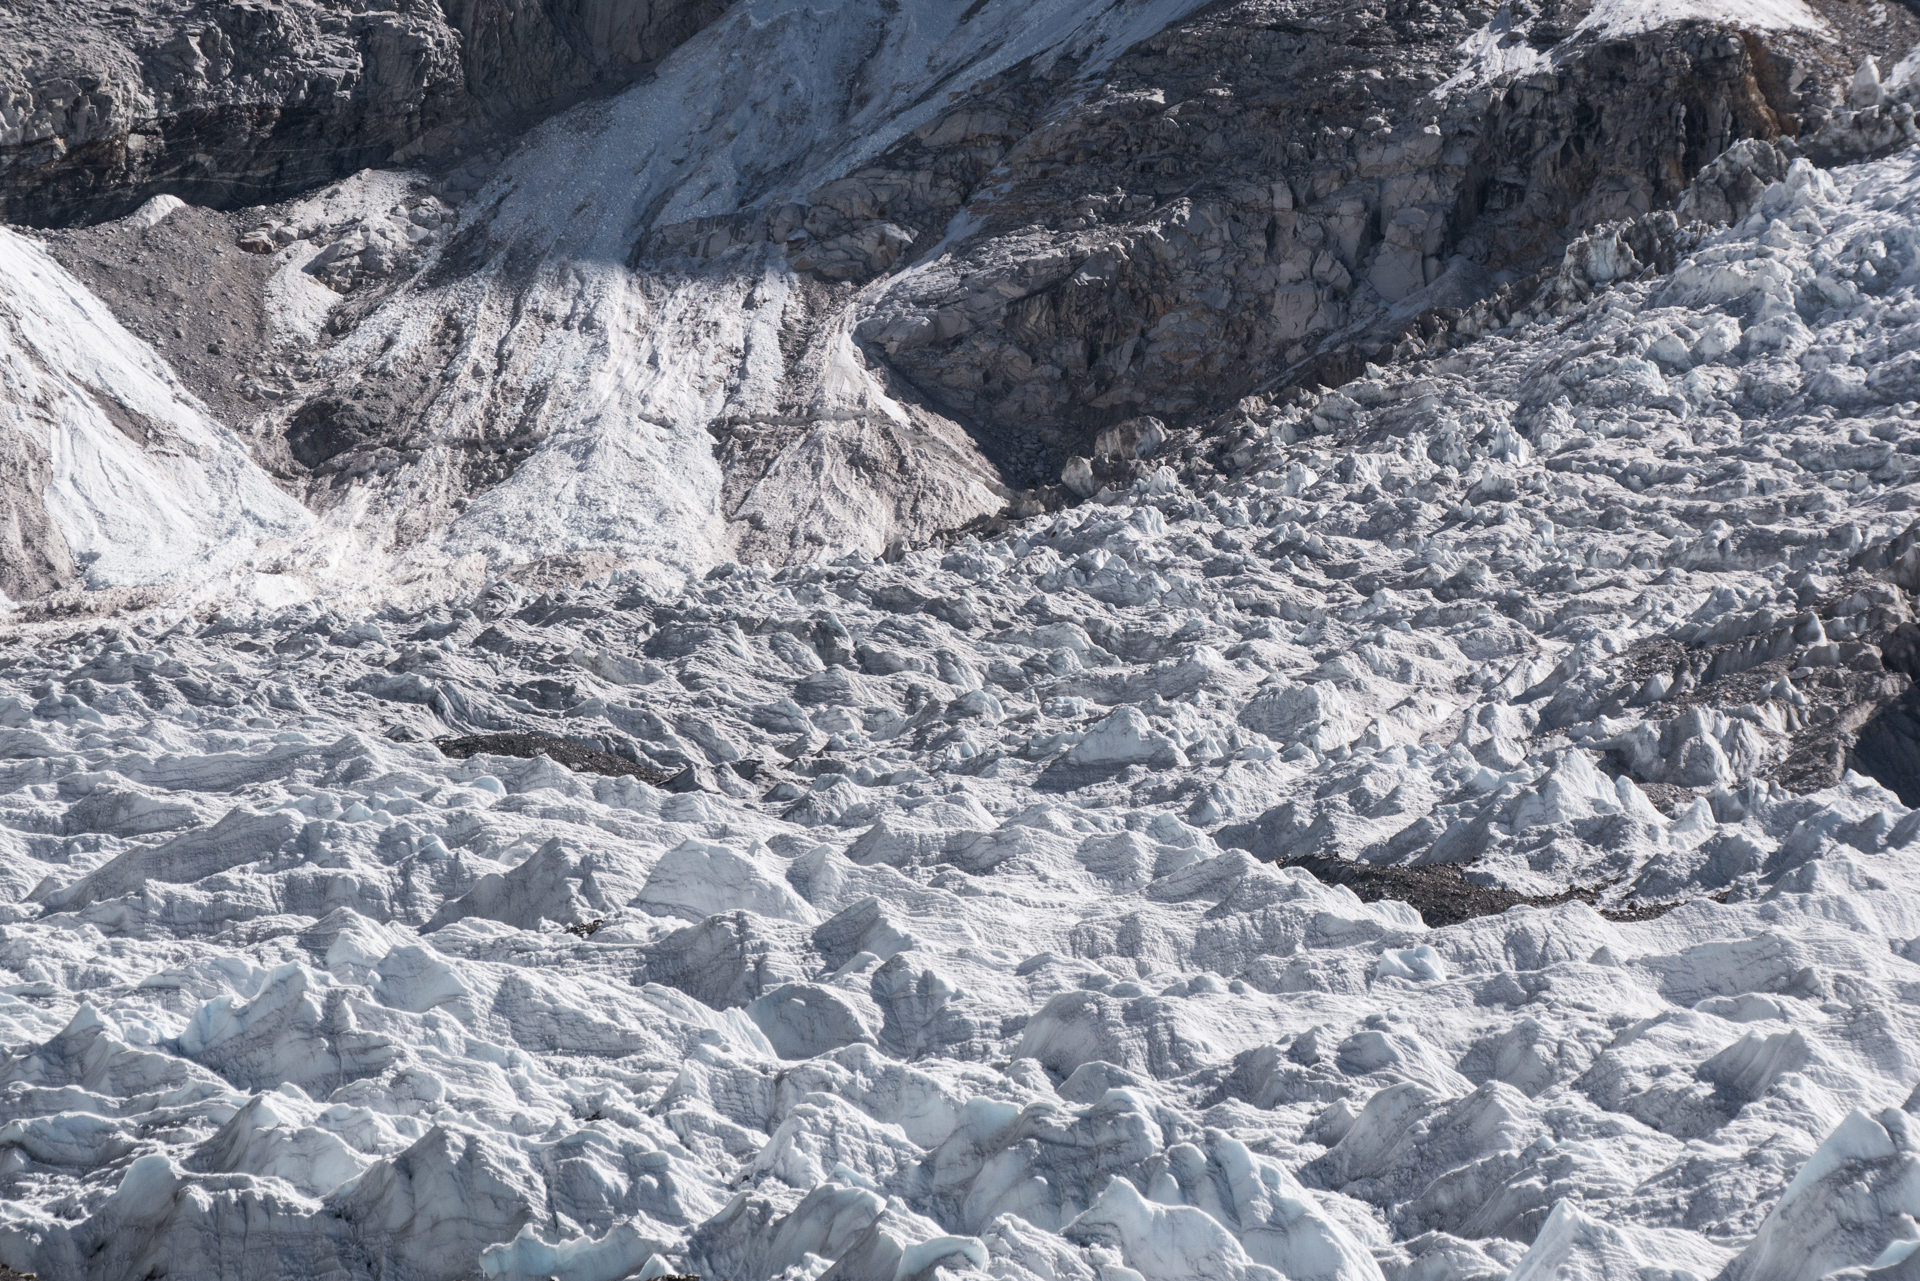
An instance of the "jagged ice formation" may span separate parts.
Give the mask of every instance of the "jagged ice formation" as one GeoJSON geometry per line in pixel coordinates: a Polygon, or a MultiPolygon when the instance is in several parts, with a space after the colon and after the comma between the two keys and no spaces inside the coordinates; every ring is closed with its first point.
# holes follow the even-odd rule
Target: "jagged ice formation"
{"type": "MultiPolygon", "coordinates": [[[[221,23],[266,24],[248,75],[196,85],[181,113],[115,87],[0,143],[8,199],[131,205],[203,136],[227,138],[190,195],[42,243],[0,228],[0,588],[17,607],[0,646],[0,1265],[58,1279],[240,1278],[1150,1281],[1905,1281],[1920,1256],[1920,619],[1920,177],[1909,63],[1836,71],[1846,41],[1904,39],[1912,14],[1766,0],[1730,35],[1709,3],[1390,7],[1352,19],[1341,5],[867,5],[657,11],[571,48],[533,37],[497,99],[447,86],[500,51],[463,42],[497,6],[408,7],[329,31],[324,6],[223,10],[221,23]],[[272,160],[286,129],[384,147],[430,116],[447,146],[658,58],[654,75],[455,175],[369,171],[258,211],[211,209],[223,183],[305,184],[272,160]],[[305,113],[272,114],[316,31],[343,87],[305,113]],[[1318,123],[1263,154],[1262,83],[1284,73],[1318,123]],[[187,308],[186,261],[237,300],[227,315],[187,308]],[[403,44],[433,76],[354,79],[403,44]],[[1627,160],[1588,147],[1615,121],[1627,160]]],[[[154,10],[134,15],[207,57],[228,27],[154,10]]],[[[133,62],[110,29],[79,51],[149,80],[187,54],[133,62]]],[[[53,101],[4,66],[0,114],[53,101]]]]}
{"type": "Polygon", "coordinates": [[[1814,1277],[1900,1271],[1914,1240],[1916,890],[1910,607],[1916,156],[1829,172],[1747,148],[1707,178],[1722,195],[1776,163],[1736,225],[1716,231],[1658,214],[1583,237],[1530,308],[1469,346],[1281,405],[1255,399],[1131,483],[988,539],[774,571],[728,563],[682,591],[632,574],[540,593],[503,579],[464,601],[351,618],[314,605],[36,631],[13,642],[0,669],[5,767],[0,1262],[54,1276],[566,1276],[1143,1278],[1814,1277]],[[627,758],[634,776],[574,773],[544,758],[442,755],[429,738],[533,728],[627,758]]]}

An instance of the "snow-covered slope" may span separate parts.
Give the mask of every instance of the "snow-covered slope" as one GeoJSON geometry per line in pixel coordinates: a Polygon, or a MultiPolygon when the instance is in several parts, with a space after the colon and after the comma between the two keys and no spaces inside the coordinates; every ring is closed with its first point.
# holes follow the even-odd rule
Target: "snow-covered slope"
{"type": "Polygon", "coordinates": [[[990,5],[970,12],[946,3],[742,3],[668,59],[648,84],[538,129],[474,199],[442,261],[466,255],[485,265],[469,276],[444,268],[385,304],[322,358],[315,377],[340,379],[343,400],[387,381],[441,380],[408,414],[425,457],[325,514],[318,576],[386,578],[422,567],[503,565],[588,550],[664,574],[700,570],[728,557],[741,532],[768,527],[777,545],[750,549],[778,560],[884,547],[1000,510],[1007,491],[968,433],[872,371],[850,334],[855,312],[841,297],[824,307],[772,243],[713,272],[632,272],[635,238],[656,226],[778,205],[854,168],[1011,63],[1069,50],[1091,70],[1191,7],[1191,0],[990,5]],[[734,531],[712,430],[790,423],[810,430],[751,499],[766,516],[734,531]],[[525,458],[477,498],[464,450],[493,438],[525,458]]]}
{"type": "MultiPolygon", "coordinates": [[[[1630,35],[1685,21],[1710,21],[1730,17],[1728,6],[1713,0],[1596,0],[1581,21],[1582,26],[1616,36],[1630,35]]],[[[1815,32],[1825,25],[1820,15],[1802,0],[1753,0],[1740,6],[1737,18],[1745,25],[1758,30],[1798,28],[1815,32]]]]}
{"type": "Polygon", "coordinates": [[[81,572],[91,587],[165,585],[170,595],[250,561],[266,540],[288,538],[312,525],[310,513],[274,486],[233,433],[211,419],[149,347],[123,329],[106,307],[33,242],[0,227],[0,433],[4,433],[9,507],[0,589],[13,595],[37,595],[81,572]]]}
{"type": "Polygon", "coordinates": [[[194,1276],[842,1278],[1795,1281],[1905,1267],[1914,1234],[1920,821],[1892,789],[1914,789],[1914,393],[1920,156],[1828,173],[1744,147],[1706,179],[1740,221],[1706,235],[1659,216],[1583,238],[1532,310],[1437,358],[1370,374],[1337,394],[1248,401],[1203,440],[1165,445],[1132,483],[989,540],[770,571],[726,563],[684,591],[632,570],[594,587],[540,594],[503,580],[457,603],[361,618],[316,607],[36,633],[0,662],[0,1047],[0,1262],[56,1278],[194,1276]],[[426,737],[534,730],[625,757],[605,775],[426,737]]]}

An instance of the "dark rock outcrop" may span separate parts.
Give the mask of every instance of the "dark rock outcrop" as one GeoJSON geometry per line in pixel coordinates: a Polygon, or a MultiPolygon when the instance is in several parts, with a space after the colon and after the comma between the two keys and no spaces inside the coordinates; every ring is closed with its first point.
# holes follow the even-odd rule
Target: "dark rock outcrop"
{"type": "Polygon", "coordinates": [[[1869,37],[1744,30],[1738,16],[1616,36],[1581,27],[1590,5],[1571,0],[1490,10],[1420,2],[1360,8],[1340,0],[1248,0],[1209,8],[1140,43],[1090,87],[1068,58],[1025,65],[984,85],[873,162],[791,204],[656,229],[636,247],[632,265],[648,271],[764,239],[784,245],[792,267],[821,280],[866,282],[916,266],[861,319],[859,337],[940,411],[973,425],[1010,484],[1051,485],[1104,427],[1147,413],[1178,423],[1292,383],[1341,385],[1370,362],[1419,355],[1475,333],[1469,310],[1503,283],[1550,266],[1583,229],[1673,206],[1702,167],[1743,139],[1784,142],[1830,124],[1869,37]],[[1529,73],[1491,75],[1464,63],[1460,42],[1481,25],[1534,54],[1529,73]],[[958,244],[942,235],[963,211],[971,221],[958,244]]]}
{"type": "Polygon", "coordinates": [[[632,5],[613,0],[552,0],[530,5],[498,0],[400,0],[378,8],[313,0],[241,0],[162,7],[87,0],[52,0],[23,9],[0,8],[0,222],[52,226],[116,218],[160,191],[219,209],[270,203],[369,166],[416,163],[455,169],[454,182],[472,181],[485,149],[535,119],[594,93],[623,87],[724,9],[722,0],[632,5]]]}

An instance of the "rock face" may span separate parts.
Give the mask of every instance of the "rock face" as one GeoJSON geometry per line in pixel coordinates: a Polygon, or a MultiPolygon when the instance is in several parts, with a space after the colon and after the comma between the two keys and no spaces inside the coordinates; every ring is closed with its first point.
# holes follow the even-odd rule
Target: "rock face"
{"type": "Polygon", "coordinates": [[[1276,382],[1295,366],[1336,385],[1415,325],[1421,313],[1467,305],[1497,272],[1531,270],[1564,246],[1568,230],[1670,204],[1700,166],[1739,137],[1774,138],[1797,127],[1794,97],[1767,100],[1748,44],[1723,28],[1667,28],[1611,41],[1568,29],[1553,10],[1504,34],[1535,57],[1531,74],[1488,85],[1454,50],[1472,26],[1459,11],[1395,6],[1388,21],[1344,6],[1255,3],[1209,11],[1145,42],[1118,62],[1095,93],[1066,95],[1041,80],[998,86],[837,188],[816,193],[808,231],[858,235],[850,201],[872,191],[873,217],[923,236],[980,193],[974,233],[936,266],[908,273],[879,298],[858,330],[941,405],[978,421],[1028,485],[1054,478],[1066,452],[1083,452],[1095,431],[1140,412],[1178,419],[1276,382]],[[915,177],[960,170],[947,184],[915,177]]]}
{"type": "Polygon", "coordinates": [[[409,1],[374,7],[299,0],[175,5],[110,5],[100,0],[53,0],[0,11],[0,222],[44,226],[112,219],[162,191],[200,204],[228,208],[276,201],[371,165],[423,164],[451,167],[545,114],[585,97],[629,83],[721,11],[717,0],[635,5],[606,0],[516,5],[498,0],[409,1]]]}
{"type": "MultiPolygon", "coordinates": [[[[1466,343],[1525,303],[1582,228],[1674,204],[1702,165],[1718,164],[1687,215],[1732,219],[1802,143],[1831,158],[1895,147],[1913,131],[1901,84],[1855,86],[1861,49],[1886,54],[1915,24],[1904,12],[1853,34],[1802,5],[1662,24],[1616,6],[1471,11],[1427,4],[1361,9],[1332,0],[1259,0],[1191,14],[1177,1],[1139,13],[1090,0],[1051,16],[992,8],[974,16],[855,3],[830,11],[729,12],[679,48],[647,83],[537,131],[470,200],[450,186],[363,178],[254,215],[239,240],[269,260],[267,350],[205,394],[252,396],[255,457],[329,521],[329,539],[429,578],[565,552],[683,572],[732,557],[780,563],[857,547],[870,553],[979,520],[1046,509],[1143,475],[1151,461],[1100,445],[1101,436],[1142,417],[1186,427],[1251,394],[1346,382],[1364,368],[1466,343]],[[1773,169],[1735,173],[1729,147],[1766,144],[1773,169]],[[784,76],[737,76],[739,66],[788,68],[784,76]]],[[[66,260],[114,298],[95,240],[74,232],[66,260]]]]}

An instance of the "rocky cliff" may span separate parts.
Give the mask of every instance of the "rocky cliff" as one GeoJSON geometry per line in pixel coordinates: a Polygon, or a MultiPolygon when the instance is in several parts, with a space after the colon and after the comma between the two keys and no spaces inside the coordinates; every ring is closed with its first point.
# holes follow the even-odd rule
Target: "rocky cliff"
{"type": "Polygon", "coordinates": [[[631,82],[722,10],[717,0],[652,5],[606,0],[461,0],[360,4],[321,0],[229,0],[173,5],[52,0],[0,8],[0,221],[39,227],[96,222],[125,215],[153,194],[168,193],[199,204],[230,208],[276,201],[370,166],[416,164],[456,170],[547,113],[631,82]]]}

